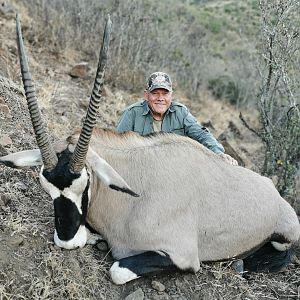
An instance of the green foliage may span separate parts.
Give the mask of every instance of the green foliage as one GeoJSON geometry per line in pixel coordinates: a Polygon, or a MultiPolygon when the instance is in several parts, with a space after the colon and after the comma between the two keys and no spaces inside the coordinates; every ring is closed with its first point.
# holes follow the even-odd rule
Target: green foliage
{"type": "MultiPolygon", "coordinates": [[[[119,87],[139,91],[144,88],[145,78],[152,72],[158,70],[169,72],[177,83],[179,88],[183,89],[191,96],[196,96],[200,88],[206,85],[211,78],[216,78],[223,74],[227,74],[235,84],[236,89],[239,93],[239,99],[245,99],[244,103],[255,96],[255,90],[248,88],[236,88],[242,86],[240,71],[236,72],[241,64],[247,70],[253,65],[251,60],[240,62],[241,56],[232,56],[232,47],[251,49],[245,46],[245,42],[252,44],[255,36],[252,23],[246,20],[256,20],[252,15],[252,1],[241,2],[236,0],[225,4],[221,1],[192,1],[170,0],[161,1],[155,0],[126,0],[122,1],[98,0],[28,0],[21,3],[29,10],[29,15],[35,16],[44,26],[32,26],[34,36],[40,37],[39,42],[46,44],[47,48],[58,53],[68,53],[68,49],[72,48],[80,51],[91,59],[95,60],[98,53],[103,22],[106,14],[110,12],[113,23],[113,31],[110,52],[110,64],[107,74],[107,79],[110,83],[119,87]],[[220,65],[215,63],[216,59],[221,61],[220,65]]],[[[252,70],[248,75],[252,77],[246,83],[253,81],[256,76],[252,70]]],[[[234,96],[230,96],[231,101],[235,102],[234,96]]],[[[239,100],[235,103],[243,103],[239,100]]],[[[228,88],[234,90],[233,86],[228,88]]]]}
{"type": "Polygon", "coordinates": [[[208,82],[208,87],[212,92],[214,96],[220,99],[224,98],[233,104],[237,104],[239,102],[240,96],[240,91],[238,86],[237,85],[230,76],[224,75],[214,79],[210,79],[208,82]]]}
{"type": "Polygon", "coordinates": [[[236,5],[232,3],[228,3],[230,4],[225,4],[224,7],[224,12],[227,14],[235,14],[239,11],[237,11],[238,9],[236,5]]]}
{"type": "Polygon", "coordinates": [[[204,27],[214,34],[216,34],[220,33],[222,25],[222,19],[217,16],[216,16],[211,12],[203,10],[199,17],[199,22],[204,25],[204,27]]]}

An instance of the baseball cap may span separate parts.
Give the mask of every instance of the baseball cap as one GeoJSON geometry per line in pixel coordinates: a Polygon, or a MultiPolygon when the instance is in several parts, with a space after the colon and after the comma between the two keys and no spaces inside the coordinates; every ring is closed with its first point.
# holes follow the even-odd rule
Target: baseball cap
{"type": "Polygon", "coordinates": [[[169,91],[172,91],[172,82],[170,77],[168,74],[161,72],[154,72],[156,73],[152,73],[148,79],[147,84],[147,90],[150,92],[156,89],[160,88],[165,89],[169,91]]]}

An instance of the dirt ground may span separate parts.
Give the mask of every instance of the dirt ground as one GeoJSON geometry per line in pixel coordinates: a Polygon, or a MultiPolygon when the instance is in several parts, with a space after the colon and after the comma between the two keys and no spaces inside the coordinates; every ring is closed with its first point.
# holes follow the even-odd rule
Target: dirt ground
{"type": "MultiPolygon", "coordinates": [[[[297,259],[288,269],[276,274],[248,274],[243,277],[233,272],[229,263],[201,264],[201,270],[196,274],[178,273],[136,280],[123,286],[115,286],[108,277],[108,270],[112,262],[109,251],[99,250],[97,246],[88,246],[82,249],[68,251],[57,248],[53,243],[54,213],[51,198],[41,189],[38,178],[39,168],[29,168],[25,170],[18,170],[0,166],[0,300],[5,299],[126,299],[155,299],[160,300],[179,299],[300,299],[300,265],[297,259]],[[161,284],[159,289],[153,280],[161,284]]],[[[43,115],[53,139],[70,134],[75,126],[79,126],[84,115],[93,79],[94,66],[84,79],[72,79],[68,74],[73,61],[58,59],[43,49],[34,48],[26,42],[26,33],[25,41],[43,115]]],[[[1,37],[0,42],[0,156],[17,151],[36,147],[21,84],[14,31],[15,26],[14,13],[0,12],[1,37]]],[[[214,135],[223,137],[237,153],[246,166],[258,171],[262,158],[262,145],[255,135],[244,128],[238,118],[239,111],[227,104],[216,101],[205,90],[197,100],[191,101],[177,91],[177,97],[188,106],[200,122],[207,125],[214,135]]],[[[141,96],[107,87],[98,118],[98,126],[113,128],[117,121],[123,108],[141,96]]],[[[253,126],[257,126],[257,118],[249,111],[242,111],[253,126]]]]}

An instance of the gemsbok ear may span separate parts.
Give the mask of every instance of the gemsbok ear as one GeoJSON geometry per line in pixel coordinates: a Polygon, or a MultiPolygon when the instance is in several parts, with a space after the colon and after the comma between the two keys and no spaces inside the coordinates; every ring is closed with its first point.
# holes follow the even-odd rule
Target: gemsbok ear
{"type": "Polygon", "coordinates": [[[42,160],[41,153],[39,149],[36,149],[32,150],[27,150],[14,153],[4,156],[0,157],[0,164],[3,164],[12,168],[22,168],[26,167],[42,165],[42,160]]]}
{"type": "Polygon", "coordinates": [[[95,172],[97,177],[106,185],[112,189],[126,193],[130,194],[130,195],[135,197],[139,197],[139,195],[133,191],[121,176],[102,158],[95,152],[90,148],[89,149],[87,155],[87,161],[89,164],[92,170],[95,172]]]}

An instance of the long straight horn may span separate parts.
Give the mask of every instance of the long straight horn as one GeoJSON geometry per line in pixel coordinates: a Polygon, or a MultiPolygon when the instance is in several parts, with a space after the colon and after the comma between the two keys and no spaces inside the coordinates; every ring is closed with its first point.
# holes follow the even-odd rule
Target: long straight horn
{"type": "Polygon", "coordinates": [[[22,36],[21,27],[18,15],[16,15],[16,22],[17,42],[19,53],[21,71],[22,75],[22,79],[28,106],[29,111],[38,147],[40,149],[45,170],[52,170],[56,165],[58,160],[53,148],[49,141],[48,135],[45,129],[41,116],[37,101],[36,94],[28,64],[24,47],[22,36]]]}
{"type": "Polygon", "coordinates": [[[103,37],[103,41],[102,46],[100,52],[98,65],[96,75],[87,113],[79,139],[70,162],[70,170],[75,173],[80,172],[84,167],[89,144],[93,129],[96,123],[96,115],[100,104],[102,88],[104,80],[104,76],[108,53],[112,23],[108,14],[103,37]]]}

